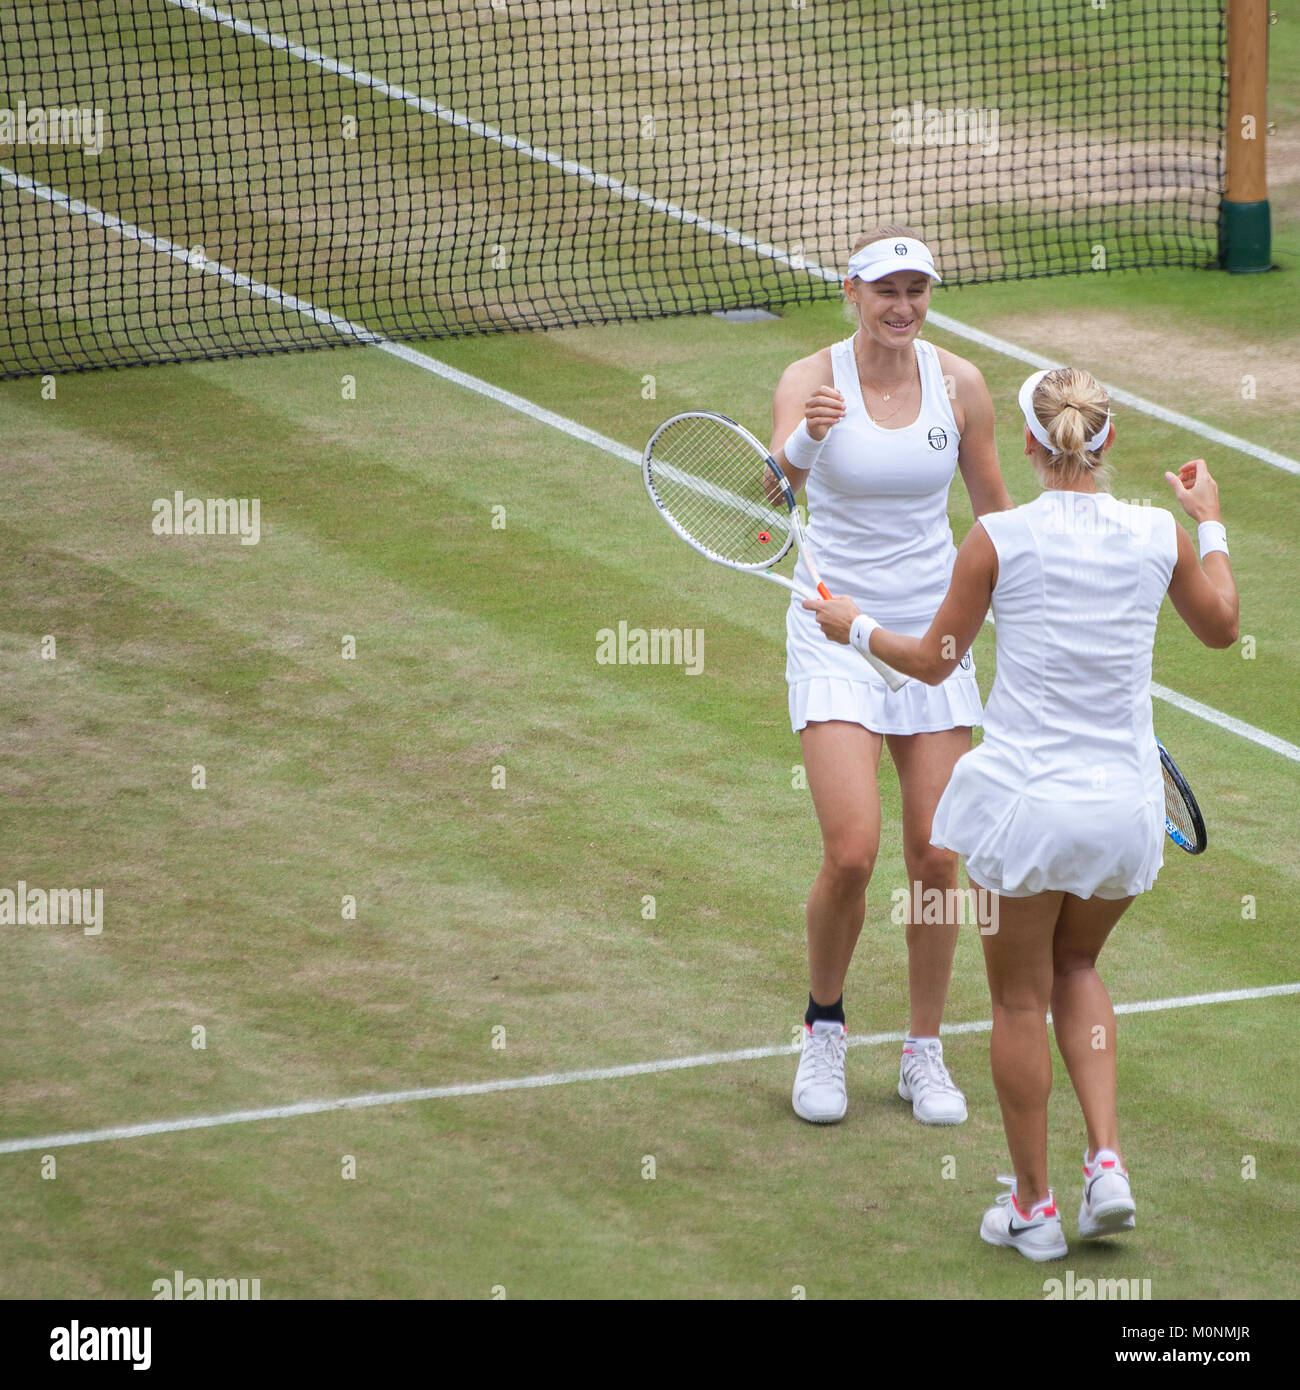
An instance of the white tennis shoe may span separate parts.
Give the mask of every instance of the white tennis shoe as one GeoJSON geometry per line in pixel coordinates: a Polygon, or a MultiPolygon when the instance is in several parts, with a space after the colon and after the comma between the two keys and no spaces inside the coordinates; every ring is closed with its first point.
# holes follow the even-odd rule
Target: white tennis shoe
{"type": "Polygon", "coordinates": [[[985,1212],[980,1229],[980,1237],[988,1243],[1013,1248],[1032,1261],[1043,1262],[1066,1257],[1068,1250],[1054,1196],[1050,1191],[1046,1202],[1040,1202],[1027,1217],[1015,1203],[1015,1178],[999,1175],[998,1181],[1007,1185],[1011,1190],[998,1196],[995,1205],[985,1212]]]}
{"type": "Polygon", "coordinates": [[[1087,1239],[1133,1229],[1135,1225],[1135,1206],[1127,1173],[1116,1152],[1101,1148],[1090,1163],[1086,1150],[1084,1157],[1084,1190],[1079,1216],[1078,1231],[1081,1238],[1087,1239]]]}
{"type": "Polygon", "coordinates": [[[805,1022],[801,1058],[793,1085],[792,1100],[795,1113],[804,1120],[813,1123],[834,1123],[843,1119],[847,1109],[847,1093],[845,1079],[845,1062],[847,1046],[847,1030],[843,1024],[819,1019],[810,1027],[805,1022]]]}
{"type": "Polygon", "coordinates": [[[918,1049],[905,1045],[900,1063],[899,1096],[906,1101],[912,1101],[914,1117],[920,1122],[935,1125],[952,1125],[964,1122],[968,1118],[965,1096],[954,1084],[943,1061],[942,1042],[931,1038],[918,1049]]]}

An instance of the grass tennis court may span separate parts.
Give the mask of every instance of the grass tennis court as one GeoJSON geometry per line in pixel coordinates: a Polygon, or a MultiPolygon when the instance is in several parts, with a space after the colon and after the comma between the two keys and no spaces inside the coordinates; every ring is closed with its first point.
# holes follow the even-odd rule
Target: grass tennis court
{"type": "MultiPolygon", "coordinates": [[[[52,400],[36,378],[0,384],[3,659],[7,737],[0,751],[1,882],[102,887],[104,930],[6,925],[0,933],[8,1000],[0,1030],[1,1142],[378,1092],[494,1081],[787,1044],[807,992],[802,908],[821,850],[786,713],[781,594],[706,566],[669,536],[628,462],[371,347],[60,377],[52,400]],[[261,540],[152,534],[153,502],[175,494],[260,499],[261,540]],[[702,631],[703,668],[597,664],[598,633],[620,626],[702,631]]],[[[1041,1298],[1048,1277],[1150,1278],[1155,1299],[1295,1297],[1295,998],[1285,995],[1122,1016],[1119,1117],[1140,1218],[1132,1236],[1081,1247],[1046,1270],[981,1243],[976,1228],[1007,1160],[983,1032],[951,1036],[945,1051],[972,1118],[951,1131],[918,1127],[897,1095],[894,1043],[851,1048],[847,1121],[815,1130],[789,1113],[795,1055],[0,1154],[11,1210],[0,1239],[0,1295],[145,1299],[160,1276],[259,1277],[263,1298],[696,1297],[1041,1298]]],[[[1181,270],[936,292],[933,310],[1074,362],[1163,405],[1295,456],[1297,315],[1296,169],[1275,180],[1276,274],[1238,278],[1181,270]],[[1243,401],[1243,374],[1271,384],[1243,401]]],[[[1205,808],[1211,848],[1197,860],[1169,848],[1159,885],[1130,910],[1101,960],[1117,1005],[1300,981],[1293,936],[1300,874],[1289,844],[1300,800],[1300,762],[1159,700],[1154,721],[1205,808]]],[[[719,407],[765,436],[773,384],[786,362],[848,332],[837,305],[822,302],[755,325],[697,317],[437,343],[421,351],[638,451],[656,423],[680,409],[719,407]]],[[[1126,408],[1117,409],[1116,496],[1169,506],[1163,469],[1204,455],[1220,483],[1250,650],[1205,651],[1165,609],[1156,648],[1155,681],[1292,745],[1300,744],[1299,477],[1126,408]]],[[[846,997],[850,1034],[900,1033],[906,1022],[906,955],[888,895],[904,885],[895,779],[884,774],[885,832],[846,997]]],[[[1016,503],[1035,495],[1013,406],[1023,364],[931,327],[925,336],[976,361],[993,391],[1003,472],[1016,503]]],[[[1057,1057],[1050,1169],[1071,1233],[1083,1134],[1057,1057]]],[[[968,928],[959,946],[946,1021],[990,1017],[978,940],[968,928]]],[[[1283,3],[1273,51],[1276,119],[1296,116],[1295,3],[1283,3]]],[[[985,695],[995,667],[988,631],[975,649],[985,695]]],[[[960,486],[951,513],[959,541],[971,520],[960,486]]]]}

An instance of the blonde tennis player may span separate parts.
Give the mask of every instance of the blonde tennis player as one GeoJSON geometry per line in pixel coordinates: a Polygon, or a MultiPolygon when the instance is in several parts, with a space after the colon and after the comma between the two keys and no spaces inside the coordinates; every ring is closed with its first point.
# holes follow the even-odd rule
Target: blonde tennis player
{"type": "MultiPolygon", "coordinates": [[[[990,393],[975,365],[919,339],[938,274],[929,248],[907,227],[889,226],[863,234],[853,248],[842,289],[857,329],[853,336],[789,366],[774,396],[773,453],[796,491],[805,486],[810,516],[807,537],[831,593],[852,595],[899,631],[923,634],[942,600],[956,553],[946,511],[950,484],[959,468],[976,516],[1012,506],[998,467],[990,393]]],[[[957,935],[957,923],[911,923],[912,901],[954,902],[958,856],[930,840],[935,805],[982,712],[973,663],[964,647],[950,677],[933,689],[911,681],[895,693],[858,655],[826,643],[796,597],[787,613],[787,676],[792,727],[797,732],[823,843],[822,862],[805,909],[811,987],[792,1099],[795,1113],[809,1122],[834,1123],[846,1114],[844,981],[860,934],[881,831],[881,806],[877,782],[882,743],[887,743],[901,783],[903,856],[911,887],[942,892],[938,899],[907,891],[910,1022],[900,1064],[898,1091],[920,1122],[951,1125],[966,1120],[966,1103],[945,1067],[939,1033],[957,935]]],[[[795,579],[813,588],[801,560],[795,579]]]]}
{"type": "Polygon", "coordinates": [[[1214,481],[1202,459],[1165,476],[1183,510],[1199,524],[1200,563],[1186,532],[1165,509],[1128,504],[1108,496],[1102,455],[1115,439],[1105,392],[1087,371],[1065,368],[1033,374],[1020,390],[1027,448],[1045,491],[1031,504],[980,519],[961,546],[947,595],[923,637],[886,632],[847,599],[808,602],[828,638],[868,649],[896,668],[931,685],[945,680],[973,639],[991,603],[996,621],[997,674],[984,717],[984,741],[959,761],[934,815],[933,842],[965,856],[970,882],[989,894],[993,930],[981,929],[993,1010],[991,1062],[1014,1172],[1010,1187],[984,1215],[981,1236],[1037,1260],[1060,1258],[1068,1249],[1047,1172],[1047,1110],[1052,1070],[1045,1016],[1049,1009],[1088,1133],[1078,1234],[1085,1239],[1133,1228],[1136,1210],[1121,1150],[1117,1119],[1115,1015],[1095,962],[1108,935],[1136,895],[1151,889],[1163,860],[1164,797],[1149,691],[1157,614],[1165,593],[1195,636],[1210,647],[1228,647],[1238,636],[1238,603],[1214,481]]]}

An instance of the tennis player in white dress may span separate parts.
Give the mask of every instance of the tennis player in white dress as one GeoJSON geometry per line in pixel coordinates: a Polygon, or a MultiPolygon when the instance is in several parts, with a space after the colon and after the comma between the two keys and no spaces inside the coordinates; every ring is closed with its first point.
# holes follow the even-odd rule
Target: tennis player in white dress
{"type": "MultiPolygon", "coordinates": [[[[943,598],[956,553],[947,513],[950,485],[959,469],[976,516],[1011,506],[997,462],[991,398],[976,366],[919,338],[938,271],[929,250],[908,227],[882,227],[857,238],[843,290],[857,330],[853,336],[788,367],[774,399],[773,453],[796,491],[806,486],[809,544],[831,593],[849,595],[900,632],[923,633],[943,598]]],[[[956,920],[912,922],[912,903],[954,901],[958,856],[931,843],[932,814],[955,761],[968,748],[982,709],[972,659],[964,649],[954,674],[934,689],[911,681],[896,693],[854,652],[829,645],[796,597],[787,614],[787,676],[792,727],[798,734],[823,842],[823,859],[806,907],[810,992],[792,1101],[796,1114],[811,1122],[834,1123],[846,1114],[844,982],[865,917],[866,892],[880,842],[881,810],[877,780],[882,743],[887,742],[900,779],[906,884],[887,885],[906,890],[910,1016],[897,1089],[923,1123],[952,1124],[966,1120],[965,1098],[949,1076],[938,1036],[958,931],[956,920]]],[[[796,578],[814,588],[801,561],[796,578]]]]}
{"type": "Polygon", "coordinates": [[[1014,1171],[1009,1188],[984,1215],[981,1236],[1037,1260],[1060,1258],[1068,1251],[1047,1172],[1047,1108],[1053,1070],[1045,1019],[1048,1009],[1088,1130],[1078,1234],[1085,1239],[1133,1228],[1136,1208],[1118,1140],[1114,1011],[1095,964],[1103,943],[1134,897],[1152,887],[1163,861],[1164,801],[1149,689],[1157,614],[1166,592],[1191,631],[1209,647],[1228,647],[1238,638],[1238,600],[1219,514],[1217,487],[1202,459],[1166,478],[1183,510],[1199,523],[1200,563],[1186,530],[1163,508],[1126,504],[1106,494],[1102,454],[1115,439],[1105,392],[1087,371],[1064,368],[1031,376],[1020,392],[1027,450],[1046,490],[1027,506],[981,518],[963,542],[942,607],[922,637],[888,632],[846,598],[806,603],[831,641],[867,650],[910,676],[934,685],[950,676],[992,605],[996,625],[997,672],[983,721],[984,741],[958,761],[932,821],[934,841],[965,856],[971,883],[988,894],[992,931],[981,929],[993,1010],[991,1061],[1014,1171]]]}

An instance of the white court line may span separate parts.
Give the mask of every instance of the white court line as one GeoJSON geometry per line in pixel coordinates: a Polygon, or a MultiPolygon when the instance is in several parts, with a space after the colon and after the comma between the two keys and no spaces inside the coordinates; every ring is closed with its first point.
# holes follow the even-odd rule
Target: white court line
{"type": "MultiPolygon", "coordinates": [[[[641,453],[575,421],[359,325],[208,259],[200,267],[191,258],[191,250],[159,237],[79,200],[0,165],[0,181],[114,232],[247,291],[328,326],[345,335],[482,396],[639,468],[642,462],[641,453]]],[[[1153,682],[1151,695],[1300,764],[1300,747],[1226,714],[1153,682]]]]}
{"type": "MultiPolygon", "coordinates": [[[[0,1155],[119,1140],[347,1110],[557,1086],[670,1072],[795,1054],[798,1045],[789,1044],[666,1059],[611,1067],[579,1070],[456,1085],[364,1094],[355,1096],[98,1129],[31,1138],[0,1141],[0,1155]]],[[[1116,1015],[1143,1013],[1300,993],[1300,982],[1114,1005],[1116,1015]]],[[[850,1036],[847,1045],[854,1047],[903,1042],[903,1032],[850,1036]]],[[[944,1037],[991,1031],[991,1020],[941,1026],[944,1037]]]]}
{"type": "MultiPolygon", "coordinates": [[[[1295,475],[1300,475],[1300,461],[1251,442],[1187,415],[1167,408],[1119,387],[1101,382],[1112,401],[1138,410],[1152,417],[1295,475]]],[[[926,321],[944,330],[1038,369],[1053,369],[1067,364],[1019,347],[1009,341],[957,321],[942,313],[929,312],[926,321]]]]}
{"type": "MultiPolygon", "coordinates": [[[[196,0],[166,0],[171,4],[334,75],[379,92],[384,97],[446,122],[518,154],[549,165],[564,174],[638,204],[794,270],[836,284],[843,279],[842,271],[789,253],[682,206],[654,196],[640,188],[471,117],[288,38],[196,0]]],[[[1300,476],[1300,461],[1143,398],[1122,388],[1105,386],[1112,400],[1287,472],[1300,476]]],[[[942,330],[1039,369],[1066,366],[939,312],[929,312],[926,320],[942,330]]]]}
{"type": "Polygon", "coordinates": [[[1294,762],[1300,762],[1300,747],[1257,728],[1153,681],[1151,685],[1152,696],[1199,718],[1215,724],[1227,731],[1253,742],[1294,762]]]}
{"type": "Polygon", "coordinates": [[[197,248],[186,247],[146,231],[90,204],[0,165],[0,180],[98,226],[140,243],[159,253],[213,275],[236,288],[242,288],[298,314],[352,336],[363,342],[377,344],[381,341],[378,335],[303,300],[257,281],[218,262],[205,259],[200,265],[194,258],[197,248]]]}

